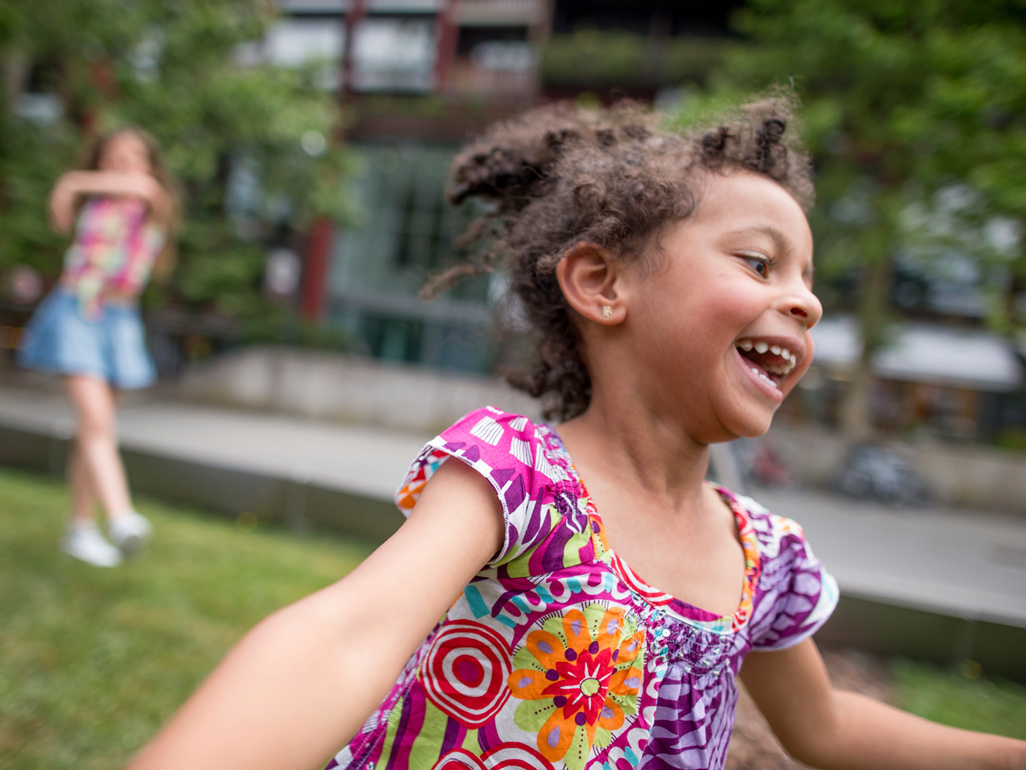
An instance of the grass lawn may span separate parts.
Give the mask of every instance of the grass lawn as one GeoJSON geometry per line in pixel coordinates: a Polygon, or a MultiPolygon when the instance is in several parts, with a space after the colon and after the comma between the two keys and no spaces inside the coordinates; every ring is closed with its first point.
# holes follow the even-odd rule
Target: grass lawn
{"type": "MultiPolygon", "coordinates": [[[[157,529],[155,540],[145,558],[112,570],[93,568],[65,556],[56,546],[64,523],[66,495],[63,483],[0,467],[0,769],[119,768],[146,742],[247,629],[272,611],[341,577],[368,553],[366,545],[328,536],[303,537],[214,516],[146,499],[136,501],[157,529]]],[[[1026,738],[1026,688],[1011,683],[970,680],[913,663],[895,661],[896,698],[903,707],[935,719],[1026,738]]]]}
{"type": "Polygon", "coordinates": [[[1026,686],[1005,680],[974,679],[948,672],[939,671],[936,667],[906,660],[895,660],[890,667],[895,683],[895,705],[929,719],[962,728],[1000,734],[1026,740],[1026,686]]]}
{"type": "Polygon", "coordinates": [[[243,529],[230,520],[146,499],[136,500],[140,509],[154,524],[156,535],[146,557],[114,569],[96,569],[64,555],[57,547],[68,501],[63,483],[0,467],[0,703],[0,769],[120,768],[156,731],[248,628],[276,609],[346,575],[369,551],[366,546],[332,537],[303,538],[243,521],[243,529]]]}

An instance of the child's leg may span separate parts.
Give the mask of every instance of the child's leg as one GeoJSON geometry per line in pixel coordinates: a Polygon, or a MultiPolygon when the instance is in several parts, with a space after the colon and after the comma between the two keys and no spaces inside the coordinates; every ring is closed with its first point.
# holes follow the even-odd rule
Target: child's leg
{"type": "Polygon", "coordinates": [[[84,525],[93,521],[96,505],[99,500],[83,462],[77,439],[71,443],[68,461],[68,482],[71,495],[71,516],[73,524],[84,525]]]}
{"type": "MultiPolygon", "coordinates": [[[[76,498],[73,504],[75,515],[89,507],[90,498],[99,500],[109,517],[116,517],[132,510],[127,481],[117,446],[115,404],[114,392],[106,382],[89,376],[72,375],[65,378],[66,387],[78,421],[75,452],[83,483],[72,485],[73,495],[84,494],[83,499],[76,498]]],[[[75,467],[76,461],[73,457],[72,474],[76,473],[75,467]]]]}

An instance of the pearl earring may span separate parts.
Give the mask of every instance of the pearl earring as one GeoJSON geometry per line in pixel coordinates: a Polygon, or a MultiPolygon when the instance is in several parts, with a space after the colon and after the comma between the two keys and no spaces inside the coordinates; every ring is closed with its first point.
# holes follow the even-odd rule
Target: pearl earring
{"type": "Polygon", "coordinates": [[[612,317],[613,312],[611,306],[607,304],[601,306],[601,313],[602,317],[607,319],[612,317]]]}

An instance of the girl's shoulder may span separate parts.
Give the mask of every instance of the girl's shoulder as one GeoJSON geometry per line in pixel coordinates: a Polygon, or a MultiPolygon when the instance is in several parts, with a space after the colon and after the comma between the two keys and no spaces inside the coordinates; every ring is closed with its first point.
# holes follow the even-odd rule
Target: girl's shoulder
{"type": "Polygon", "coordinates": [[[839,591],[836,581],[813,552],[800,525],[792,519],[773,513],[756,500],[745,495],[736,495],[720,488],[721,494],[729,498],[739,521],[743,541],[754,543],[757,552],[755,573],[756,577],[748,628],[754,647],[764,650],[783,649],[794,645],[814,633],[831,615],[839,599],[839,591]]]}
{"type": "Polygon", "coordinates": [[[500,502],[507,528],[506,539],[501,556],[509,557],[533,546],[566,515],[577,512],[579,493],[567,455],[554,431],[546,424],[521,414],[511,413],[489,406],[468,413],[426,444],[412,464],[396,496],[397,507],[406,515],[413,509],[424,487],[441,464],[454,459],[466,463],[488,481],[500,502]]]}
{"type": "Polygon", "coordinates": [[[760,502],[749,496],[736,493],[718,485],[714,485],[718,492],[731,504],[736,516],[743,517],[742,530],[746,526],[750,528],[758,542],[762,558],[775,557],[785,550],[804,550],[808,547],[804,530],[798,521],[771,511],[760,502]]]}
{"type": "Polygon", "coordinates": [[[553,430],[546,423],[536,422],[526,415],[507,412],[493,406],[487,406],[470,412],[441,433],[436,441],[450,448],[456,453],[466,458],[469,452],[471,461],[481,457],[498,457],[506,461],[516,461],[526,466],[541,465],[540,471],[555,470],[547,468],[541,461],[559,452],[561,446],[553,430]]]}

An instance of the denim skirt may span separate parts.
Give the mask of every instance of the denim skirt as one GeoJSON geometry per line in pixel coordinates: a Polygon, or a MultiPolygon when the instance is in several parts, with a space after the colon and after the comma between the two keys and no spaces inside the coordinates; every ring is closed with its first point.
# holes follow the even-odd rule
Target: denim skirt
{"type": "Polygon", "coordinates": [[[24,367],[57,374],[94,376],[104,380],[115,388],[124,390],[141,388],[152,384],[156,377],[155,367],[145,344],[145,331],[136,305],[110,303],[103,306],[102,314],[97,319],[89,319],[81,313],[78,297],[60,287],[49,294],[38,307],[24,330],[23,343],[17,353],[16,361],[24,367]]]}

